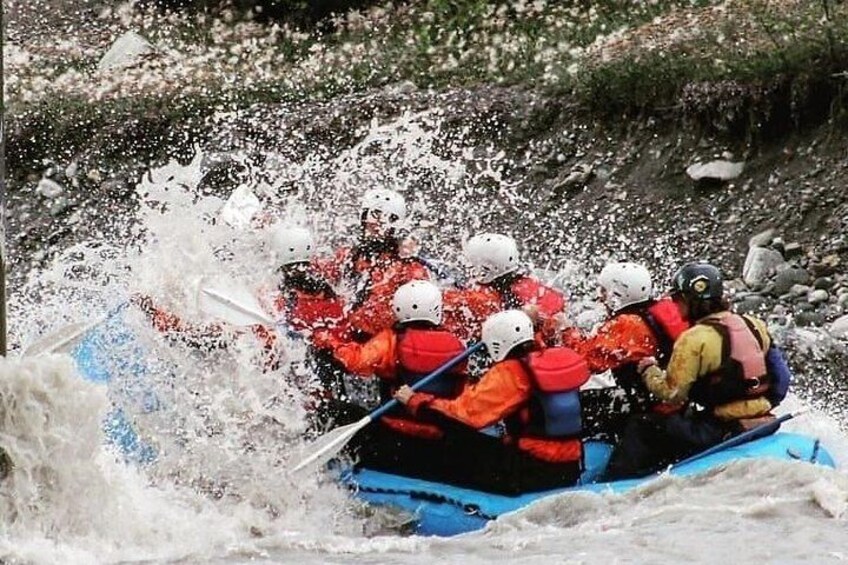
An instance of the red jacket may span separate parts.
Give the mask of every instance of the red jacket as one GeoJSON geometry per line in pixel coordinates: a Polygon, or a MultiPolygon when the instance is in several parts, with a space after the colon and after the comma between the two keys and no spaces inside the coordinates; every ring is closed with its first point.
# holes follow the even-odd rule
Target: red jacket
{"type": "Polygon", "coordinates": [[[353,298],[350,303],[346,321],[350,328],[368,336],[373,336],[395,324],[395,318],[391,308],[391,300],[396,290],[405,283],[415,280],[429,280],[430,274],[426,267],[416,259],[411,257],[401,257],[396,254],[384,253],[374,258],[363,257],[353,261],[351,256],[352,250],[348,248],[337,251],[335,260],[322,265],[320,270],[332,280],[340,281],[346,277],[355,285],[353,298]]]}
{"type": "Polygon", "coordinates": [[[493,285],[476,285],[467,289],[446,290],[443,297],[444,307],[444,325],[448,330],[465,339],[479,338],[482,324],[490,315],[509,308],[520,308],[531,304],[538,308],[537,330],[541,332],[545,342],[557,341],[554,331],[556,324],[555,316],[565,311],[566,301],[561,292],[545,285],[535,278],[528,276],[520,276],[510,283],[505,292],[499,292],[493,285]]]}

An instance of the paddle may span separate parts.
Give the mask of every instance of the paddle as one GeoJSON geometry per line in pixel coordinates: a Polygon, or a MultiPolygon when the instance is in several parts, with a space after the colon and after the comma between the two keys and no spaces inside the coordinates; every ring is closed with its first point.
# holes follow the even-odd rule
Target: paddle
{"type": "MultiPolygon", "coordinates": [[[[310,454],[295,464],[289,473],[291,475],[297,474],[307,470],[311,472],[316,470],[324,465],[331,459],[361,430],[380,417],[400,404],[397,400],[393,399],[355,423],[337,428],[320,437],[308,446],[310,454]]],[[[411,387],[414,391],[419,390],[462,362],[485,345],[481,342],[469,347],[461,354],[447,362],[411,387]]]]}
{"type": "Polygon", "coordinates": [[[44,354],[53,353],[72,343],[83,336],[90,331],[107,321],[109,318],[128,306],[129,302],[123,302],[108,313],[100,317],[93,321],[83,322],[77,322],[64,326],[58,330],[38,339],[25,348],[21,355],[24,357],[29,357],[44,354]]]}
{"type": "Polygon", "coordinates": [[[780,427],[782,423],[802,414],[806,413],[809,409],[803,409],[795,412],[786,414],[778,418],[755,427],[741,434],[735,436],[701,452],[691,456],[669,467],[669,470],[696,461],[713,454],[774,433],[780,427]]]}
{"type": "Polygon", "coordinates": [[[265,314],[256,300],[252,295],[241,293],[243,295],[237,297],[217,289],[205,287],[201,289],[201,296],[209,297],[214,301],[210,305],[215,303],[227,307],[223,311],[219,308],[212,308],[208,307],[203,308],[206,312],[212,311],[220,318],[229,323],[239,326],[259,324],[275,327],[281,323],[275,321],[265,314]]]}

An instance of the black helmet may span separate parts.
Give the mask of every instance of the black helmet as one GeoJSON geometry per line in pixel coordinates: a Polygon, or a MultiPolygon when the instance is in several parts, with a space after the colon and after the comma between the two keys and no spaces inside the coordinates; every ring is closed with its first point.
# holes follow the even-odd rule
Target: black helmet
{"type": "Polygon", "coordinates": [[[708,263],[689,263],[680,268],[673,278],[672,287],[672,292],[681,294],[687,300],[706,301],[723,297],[723,278],[718,268],[708,263]]]}

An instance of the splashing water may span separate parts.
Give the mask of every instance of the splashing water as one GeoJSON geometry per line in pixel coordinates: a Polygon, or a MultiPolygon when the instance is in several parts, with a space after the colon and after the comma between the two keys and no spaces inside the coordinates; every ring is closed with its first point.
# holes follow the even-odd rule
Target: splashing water
{"type": "MultiPolygon", "coordinates": [[[[0,394],[3,422],[1,439],[17,465],[12,479],[0,484],[0,558],[39,562],[198,561],[347,561],[352,558],[428,562],[435,556],[483,563],[516,551],[530,562],[572,558],[579,562],[615,558],[684,560],[698,554],[713,558],[802,560],[806,557],[840,559],[848,498],[848,480],[842,472],[789,463],[746,461],[698,478],[665,478],[625,495],[574,494],[555,497],[500,520],[481,533],[446,541],[373,534],[382,524],[337,487],[316,478],[294,484],[285,476],[286,463],[306,431],[304,345],[282,338],[280,367],[269,371],[250,332],[226,329],[227,348],[200,347],[164,338],[133,305],[122,314],[146,360],[142,384],[117,363],[108,387],[83,381],[69,357],[56,355],[0,361],[0,394]],[[123,406],[141,437],[157,451],[157,461],[145,466],[127,465],[104,445],[101,423],[113,403],[123,406]],[[743,545],[727,543],[742,531],[753,534],[743,545]]],[[[358,226],[357,201],[367,187],[388,186],[403,191],[413,210],[405,228],[429,253],[456,265],[464,238],[483,229],[512,231],[525,246],[527,262],[562,275],[559,281],[573,296],[573,304],[591,306],[592,272],[606,257],[572,230],[575,211],[560,209],[532,214],[535,199],[504,179],[511,164],[499,152],[444,133],[439,110],[406,114],[386,123],[372,122],[356,144],[345,151],[268,149],[247,144],[225,157],[245,167],[242,184],[260,198],[267,213],[283,222],[311,225],[325,250],[350,241],[358,226]]],[[[82,243],[62,252],[47,270],[33,272],[11,306],[19,345],[73,321],[92,320],[125,304],[133,294],[149,295],[188,323],[204,325],[212,322],[199,301],[199,288],[219,279],[236,280],[247,289],[267,288],[275,283],[266,228],[222,222],[219,214],[229,194],[216,195],[202,189],[204,170],[221,155],[200,149],[188,165],[173,163],[152,170],[137,184],[138,210],[128,235],[82,243]]],[[[848,462],[848,441],[836,422],[819,412],[788,427],[820,437],[842,466],[848,462]]],[[[260,128],[266,116],[217,116],[225,133],[227,121],[255,121],[260,128]]],[[[675,256],[669,238],[655,246],[654,253],[670,262],[675,256]]]]}

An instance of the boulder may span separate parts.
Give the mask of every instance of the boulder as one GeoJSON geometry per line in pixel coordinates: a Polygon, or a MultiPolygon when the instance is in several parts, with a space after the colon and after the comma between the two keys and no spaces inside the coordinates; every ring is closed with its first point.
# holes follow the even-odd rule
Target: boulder
{"type": "Polygon", "coordinates": [[[137,64],[143,58],[157,52],[156,48],[140,35],[132,31],[128,31],[117,39],[103,56],[98,64],[98,70],[104,72],[123,69],[131,67],[137,64]]]}
{"type": "Polygon", "coordinates": [[[783,266],[785,262],[782,255],[778,252],[772,249],[761,247],[753,247],[749,251],[744,264],[742,273],[744,282],[749,286],[765,284],[769,278],[777,271],[778,267],[783,266]]]}
{"type": "Polygon", "coordinates": [[[825,290],[820,289],[816,289],[811,291],[808,295],[807,300],[812,304],[817,304],[827,302],[829,298],[829,293],[825,290]]]}
{"type": "Polygon", "coordinates": [[[36,193],[37,193],[49,199],[53,199],[58,197],[64,193],[64,188],[60,184],[53,180],[48,178],[42,178],[39,182],[36,188],[36,193]]]}
{"type": "Polygon", "coordinates": [[[689,177],[696,181],[707,180],[726,181],[734,179],[740,176],[744,169],[745,162],[734,162],[723,160],[717,160],[706,163],[696,163],[687,167],[686,172],[689,177]]]}
{"type": "Polygon", "coordinates": [[[741,314],[755,313],[764,309],[768,301],[762,296],[753,294],[748,296],[744,297],[742,301],[735,305],[735,309],[736,313],[741,314]]]}
{"type": "Polygon", "coordinates": [[[750,238],[748,243],[750,248],[757,247],[765,247],[769,245],[772,241],[774,237],[776,232],[774,228],[770,228],[755,235],[750,238]]]}
{"type": "Polygon", "coordinates": [[[773,293],[779,296],[789,293],[794,285],[805,285],[809,283],[810,277],[806,270],[801,268],[789,268],[781,270],[776,274],[774,284],[773,293]]]}
{"type": "Polygon", "coordinates": [[[796,325],[801,327],[812,326],[822,326],[825,322],[825,316],[821,313],[813,311],[807,311],[798,313],[793,317],[796,325]]]}
{"type": "Polygon", "coordinates": [[[829,333],[833,336],[839,338],[844,338],[848,339],[848,315],[843,315],[832,322],[829,327],[829,333]]]}

